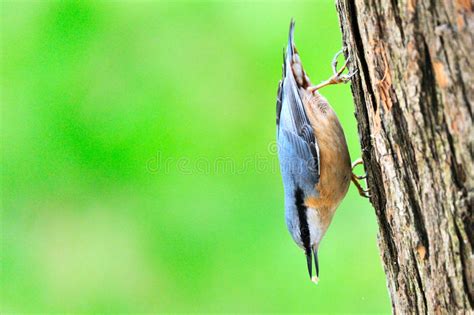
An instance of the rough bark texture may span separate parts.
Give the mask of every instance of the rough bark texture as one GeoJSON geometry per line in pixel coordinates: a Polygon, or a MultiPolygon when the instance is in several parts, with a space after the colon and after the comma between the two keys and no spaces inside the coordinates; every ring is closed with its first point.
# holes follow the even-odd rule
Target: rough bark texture
{"type": "Polygon", "coordinates": [[[473,177],[472,115],[474,100],[474,30],[473,3],[469,0],[338,0],[336,5],[339,12],[344,44],[352,58],[351,69],[357,68],[358,72],[351,83],[368,181],[379,224],[379,246],[385,270],[394,313],[464,314],[473,312],[474,295],[473,244],[473,177]]]}

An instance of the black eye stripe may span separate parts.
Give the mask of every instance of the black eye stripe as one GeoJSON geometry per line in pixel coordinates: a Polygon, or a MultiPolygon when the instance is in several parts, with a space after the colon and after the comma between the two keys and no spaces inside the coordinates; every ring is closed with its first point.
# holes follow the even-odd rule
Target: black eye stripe
{"type": "Polygon", "coordinates": [[[306,212],[307,208],[304,203],[304,192],[299,186],[295,191],[295,201],[297,209],[299,221],[300,234],[301,238],[306,254],[311,254],[310,239],[310,233],[307,218],[307,214],[306,212]]]}

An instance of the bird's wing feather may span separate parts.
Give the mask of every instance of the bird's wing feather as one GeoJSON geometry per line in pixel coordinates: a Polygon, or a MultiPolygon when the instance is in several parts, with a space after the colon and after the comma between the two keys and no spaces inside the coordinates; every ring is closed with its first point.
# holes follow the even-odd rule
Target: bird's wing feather
{"type": "MultiPolygon", "coordinates": [[[[319,148],[314,133],[314,131],[306,114],[305,109],[299,91],[299,87],[295,79],[292,68],[293,56],[295,53],[293,41],[293,35],[294,23],[292,22],[290,29],[289,40],[283,67],[283,78],[279,85],[277,100],[277,123],[279,142],[279,146],[290,146],[286,148],[279,148],[286,151],[287,159],[306,161],[309,169],[307,176],[311,176],[312,181],[316,184],[319,180],[319,148]],[[280,141],[280,132],[284,132],[283,136],[284,140],[280,141]]],[[[288,161],[285,163],[290,163],[293,161],[288,161]]]]}

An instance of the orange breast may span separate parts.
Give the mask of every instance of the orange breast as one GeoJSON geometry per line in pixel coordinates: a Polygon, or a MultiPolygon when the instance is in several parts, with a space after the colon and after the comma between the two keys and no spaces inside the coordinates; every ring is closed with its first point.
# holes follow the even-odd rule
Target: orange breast
{"type": "Polygon", "coordinates": [[[318,210],[322,221],[328,225],[331,220],[335,210],[346,194],[350,183],[351,173],[351,167],[348,149],[343,130],[335,113],[328,103],[322,96],[316,93],[314,95],[301,88],[300,92],[302,96],[306,112],[314,130],[315,136],[319,147],[320,159],[320,179],[316,187],[319,192],[319,197],[311,197],[305,200],[307,206],[318,210]]]}

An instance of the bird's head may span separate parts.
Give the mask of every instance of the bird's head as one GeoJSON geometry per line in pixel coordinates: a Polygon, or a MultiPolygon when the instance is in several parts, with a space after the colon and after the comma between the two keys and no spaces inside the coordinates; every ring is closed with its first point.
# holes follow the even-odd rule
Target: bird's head
{"type": "Polygon", "coordinates": [[[288,229],[293,239],[298,246],[304,250],[309,276],[313,282],[317,282],[319,275],[319,269],[318,252],[319,244],[327,228],[321,221],[318,212],[314,209],[307,206],[304,200],[304,193],[302,189],[298,188],[294,192],[293,198],[286,198],[286,221],[288,229]],[[315,273],[313,277],[313,261],[314,259],[315,273]]]}

